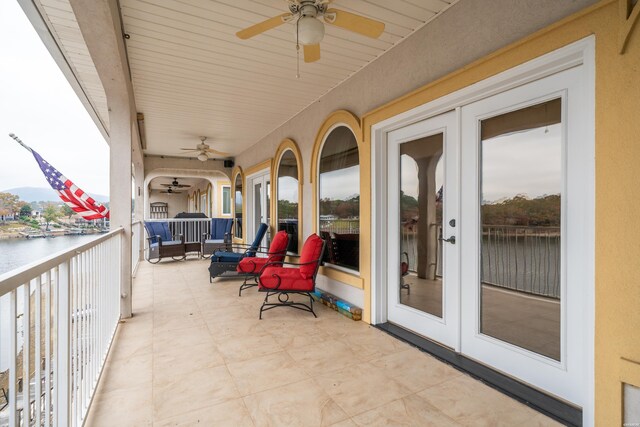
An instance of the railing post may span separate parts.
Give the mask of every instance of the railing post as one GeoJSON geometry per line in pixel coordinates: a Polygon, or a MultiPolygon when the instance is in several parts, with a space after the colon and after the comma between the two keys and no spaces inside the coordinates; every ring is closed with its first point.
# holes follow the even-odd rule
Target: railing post
{"type": "Polygon", "coordinates": [[[71,274],[70,261],[68,260],[59,265],[58,271],[57,290],[58,298],[57,311],[56,315],[58,339],[56,361],[56,382],[54,386],[56,391],[56,425],[60,427],[71,426],[71,405],[72,401],[71,390],[71,319],[71,274]]]}

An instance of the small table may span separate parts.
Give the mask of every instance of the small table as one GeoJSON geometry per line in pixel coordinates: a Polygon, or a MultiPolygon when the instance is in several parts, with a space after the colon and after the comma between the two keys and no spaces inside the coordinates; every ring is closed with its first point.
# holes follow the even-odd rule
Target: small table
{"type": "Polygon", "coordinates": [[[185,252],[188,253],[193,252],[197,252],[199,257],[201,253],[201,243],[199,242],[188,242],[186,243],[185,244],[185,252]]]}

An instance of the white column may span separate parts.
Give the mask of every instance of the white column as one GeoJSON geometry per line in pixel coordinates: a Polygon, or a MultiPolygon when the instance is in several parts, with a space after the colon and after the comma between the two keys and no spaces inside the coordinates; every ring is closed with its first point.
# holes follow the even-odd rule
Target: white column
{"type": "Polygon", "coordinates": [[[131,264],[131,252],[132,248],[131,241],[132,206],[131,197],[131,145],[132,139],[130,110],[127,105],[122,105],[121,108],[112,109],[110,113],[110,217],[111,230],[121,227],[126,231],[122,234],[120,274],[121,292],[121,317],[126,318],[131,317],[132,311],[131,295],[132,291],[131,264]]]}

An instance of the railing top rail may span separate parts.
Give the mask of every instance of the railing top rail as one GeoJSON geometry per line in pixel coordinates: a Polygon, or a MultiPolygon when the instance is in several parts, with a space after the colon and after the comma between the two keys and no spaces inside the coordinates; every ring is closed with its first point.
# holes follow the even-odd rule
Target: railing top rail
{"type": "MultiPolygon", "coordinates": [[[[164,219],[145,219],[144,222],[187,222],[212,221],[210,220],[214,218],[168,218],[164,219]]],[[[227,217],[225,218],[232,219],[231,217],[227,217]]]]}
{"type": "Polygon", "coordinates": [[[550,229],[556,230],[560,230],[561,226],[541,226],[519,225],[503,225],[485,224],[481,224],[483,228],[484,227],[498,228],[519,229],[535,229],[552,230],[550,229]]]}
{"type": "Polygon", "coordinates": [[[0,275],[0,298],[4,295],[64,262],[69,260],[76,255],[94,247],[116,235],[123,233],[123,228],[119,228],[98,237],[92,241],[74,246],[69,249],[55,253],[45,258],[15,269],[0,275]]]}
{"type": "Polygon", "coordinates": [[[140,220],[136,220],[132,222],[132,225],[135,225],[140,224],[144,221],[140,220]]]}

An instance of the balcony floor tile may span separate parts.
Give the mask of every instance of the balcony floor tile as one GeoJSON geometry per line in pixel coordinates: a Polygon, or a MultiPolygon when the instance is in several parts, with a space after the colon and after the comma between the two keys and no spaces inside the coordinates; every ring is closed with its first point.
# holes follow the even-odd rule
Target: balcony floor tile
{"type": "Polygon", "coordinates": [[[192,425],[231,426],[323,426],[350,427],[360,425],[556,425],[553,421],[456,370],[362,322],[354,322],[319,304],[315,304],[318,319],[307,313],[284,308],[267,311],[259,321],[258,313],[263,297],[256,289],[248,289],[238,298],[238,280],[219,280],[209,283],[208,261],[191,258],[183,262],[140,263],[133,289],[134,316],[120,324],[86,426],[188,426],[192,425]]]}

